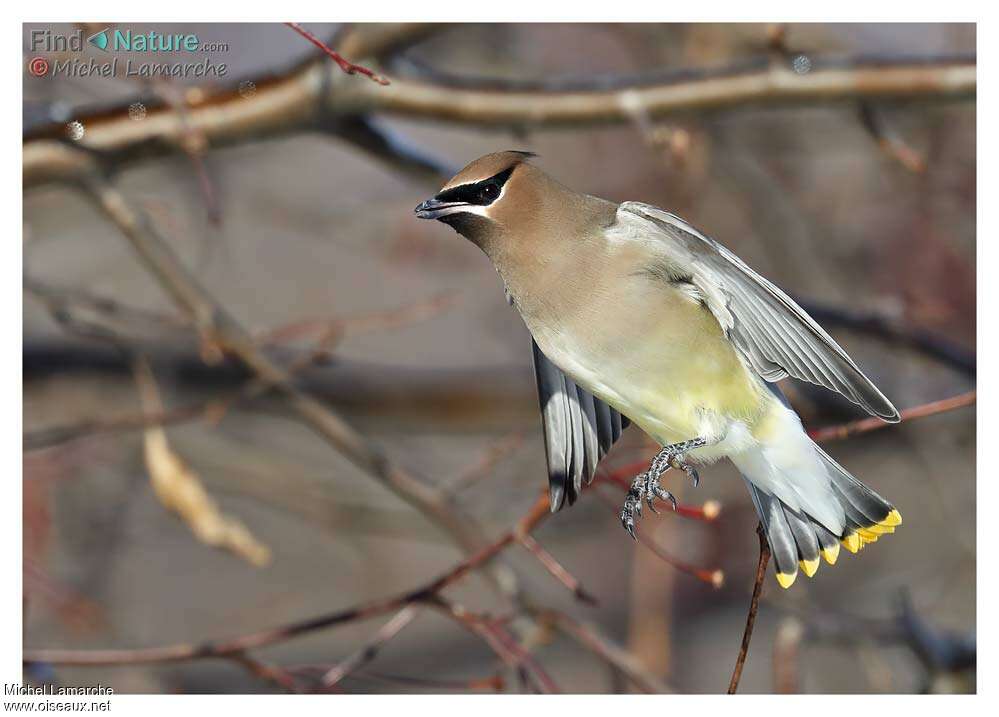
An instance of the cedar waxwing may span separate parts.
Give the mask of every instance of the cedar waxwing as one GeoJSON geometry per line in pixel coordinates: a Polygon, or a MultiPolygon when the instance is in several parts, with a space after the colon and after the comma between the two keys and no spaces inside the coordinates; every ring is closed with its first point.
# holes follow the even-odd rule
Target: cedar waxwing
{"type": "Polygon", "coordinates": [[[799,418],[773,383],[789,375],[834,390],[883,420],[897,422],[900,414],[835,341],[780,289],[754,271],[728,250],[671,213],[636,201],[618,204],[567,189],[530,163],[531,153],[508,151],[486,155],[466,166],[434,197],[416,207],[417,217],[443,221],[478,246],[492,261],[531,334],[546,446],[552,512],[574,502],[624,428],[632,421],[663,446],[647,470],[633,481],[619,518],[631,536],[644,499],[653,511],[656,498],[674,501],[658,480],[672,466],[698,480],[691,463],[706,464],[727,456],[744,477],[771,547],[780,586],[791,586],[800,567],[809,577],[817,570],[820,555],[832,565],[842,544],[853,553],[901,523],[900,513],[890,503],[848,473],[808,437],[799,418]]]}

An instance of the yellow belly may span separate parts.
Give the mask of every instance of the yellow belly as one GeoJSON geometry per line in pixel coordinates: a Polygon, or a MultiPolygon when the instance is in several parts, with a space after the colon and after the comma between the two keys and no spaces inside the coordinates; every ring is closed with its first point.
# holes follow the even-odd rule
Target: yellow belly
{"type": "Polygon", "coordinates": [[[551,327],[551,322],[529,327],[545,354],[585,388],[628,417],[661,443],[677,442],[698,436],[720,440],[736,421],[751,429],[765,410],[769,396],[759,379],[747,370],[711,313],[682,291],[636,278],[623,291],[619,284],[612,301],[590,301],[575,312],[571,319],[551,327]]]}

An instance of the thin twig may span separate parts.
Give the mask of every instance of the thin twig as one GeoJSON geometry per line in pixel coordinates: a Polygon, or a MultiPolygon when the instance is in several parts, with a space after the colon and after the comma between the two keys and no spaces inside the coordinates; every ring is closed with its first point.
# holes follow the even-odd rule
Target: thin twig
{"type": "Polygon", "coordinates": [[[324,688],[331,689],[351,674],[374,659],[383,645],[393,638],[419,615],[421,611],[419,607],[414,605],[407,605],[380,628],[371,639],[363,647],[328,670],[322,677],[321,681],[324,688]]]}
{"type": "Polygon", "coordinates": [[[271,683],[288,692],[301,694],[302,690],[291,673],[284,669],[258,660],[245,652],[237,652],[228,656],[229,660],[244,667],[253,675],[267,682],[271,683]]]}
{"type": "Polygon", "coordinates": [[[437,608],[445,615],[452,618],[468,630],[482,638],[508,667],[528,677],[539,692],[547,694],[557,693],[561,691],[550,677],[498,622],[469,611],[462,606],[435,594],[427,603],[437,608]]]}
{"type": "Polygon", "coordinates": [[[548,611],[543,616],[549,620],[552,625],[573,639],[619,671],[645,693],[660,694],[673,692],[669,687],[649,671],[627,651],[599,635],[596,631],[560,612],[548,611]]]}
{"type": "Polygon", "coordinates": [[[337,63],[343,72],[347,74],[361,74],[383,86],[391,84],[388,79],[363,66],[350,62],[337,52],[331,48],[313,34],[296,23],[286,22],[285,24],[318,48],[337,63]]]}
{"type": "Polygon", "coordinates": [[[760,554],[751,601],[741,644],[727,694],[736,694],[745,662],[747,657],[756,617],[758,612],[759,602],[767,567],[770,557],[770,548],[762,524],[758,524],[757,529],[760,545],[760,554]]]}
{"type": "Polygon", "coordinates": [[[592,606],[598,604],[597,599],[590,593],[584,589],[579,580],[558,562],[556,558],[543,548],[532,536],[526,534],[518,537],[518,542],[533,555],[534,555],[545,568],[550,573],[561,583],[574,594],[577,599],[592,606]]]}
{"type": "MultiPolygon", "coordinates": [[[[860,434],[882,429],[895,424],[887,423],[878,417],[871,417],[854,421],[843,424],[816,429],[809,431],[810,437],[817,442],[825,442],[843,439],[860,434]]],[[[906,409],[901,412],[901,422],[904,422],[948,412],[976,404],[976,389],[952,397],[930,402],[906,409]]]]}
{"type": "Polygon", "coordinates": [[[890,125],[879,108],[875,107],[872,102],[860,102],[860,113],[861,123],[875,140],[880,148],[887,156],[896,161],[909,171],[918,174],[926,171],[926,160],[915,150],[906,143],[890,125]]]}
{"type": "MultiPolygon", "coordinates": [[[[636,522],[635,531],[638,542],[653,553],[661,560],[677,570],[711,586],[716,589],[720,589],[724,584],[724,572],[719,569],[708,569],[695,566],[681,560],[670,554],[661,548],[656,541],[646,535],[640,525],[636,522]]],[[[602,494],[598,494],[601,500],[611,507],[616,515],[618,505],[602,494]]]]}

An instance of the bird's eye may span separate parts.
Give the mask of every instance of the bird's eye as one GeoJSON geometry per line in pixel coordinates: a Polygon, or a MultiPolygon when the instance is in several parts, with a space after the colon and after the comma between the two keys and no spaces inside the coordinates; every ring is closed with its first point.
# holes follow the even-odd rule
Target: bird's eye
{"type": "Polygon", "coordinates": [[[489,203],[496,199],[500,193],[500,189],[498,185],[494,183],[488,183],[479,189],[479,199],[484,203],[489,203]]]}

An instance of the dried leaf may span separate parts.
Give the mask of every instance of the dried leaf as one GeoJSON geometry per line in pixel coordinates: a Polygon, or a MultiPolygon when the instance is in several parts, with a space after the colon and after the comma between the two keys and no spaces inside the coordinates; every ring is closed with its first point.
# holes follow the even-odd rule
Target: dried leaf
{"type": "MultiPolygon", "coordinates": [[[[270,563],[271,553],[268,547],[258,541],[240,520],[223,514],[206,490],[197,475],[170,446],[162,426],[151,426],[144,431],[144,456],[152,487],[157,497],[166,508],[178,514],[188,525],[196,537],[206,544],[228,550],[259,568],[270,563]]],[[[152,374],[145,362],[139,362],[135,370],[144,409],[149,412],[162,411],[162,406],[152,374]]]]}

